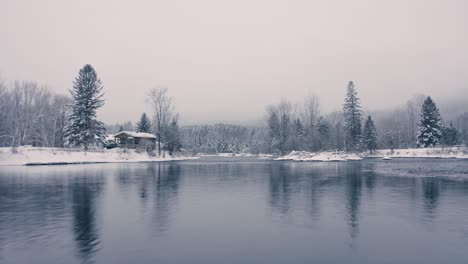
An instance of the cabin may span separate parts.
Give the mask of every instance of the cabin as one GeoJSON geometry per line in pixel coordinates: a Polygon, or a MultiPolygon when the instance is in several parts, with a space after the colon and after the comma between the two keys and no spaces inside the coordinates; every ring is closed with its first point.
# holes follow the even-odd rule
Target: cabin
{"type": "Polygon", "coordinates": [[[148,148],[155,149],[156,143],[156,136],[152,134],[148,133],[128,131],[122,131],[114,135],[115,140],[118,145],[125,148],[136,149],[147,150],[148,148]]]}

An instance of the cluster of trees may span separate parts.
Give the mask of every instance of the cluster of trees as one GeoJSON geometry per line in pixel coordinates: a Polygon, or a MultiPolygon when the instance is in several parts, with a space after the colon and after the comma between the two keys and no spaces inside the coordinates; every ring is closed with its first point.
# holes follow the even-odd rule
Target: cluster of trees
{"type": "Polygon", "coordinates": [[[343,116],[340,112],[336,112],[325,115],[321,115],[318,98],[312,95],[305,98],[301,104],[293,104],[289,101],[283,100],[279,103],[268,107],[266,116],[267,124],[266,128],[267,132],[267,144],[269,147],[269,152],[278,153],[286,153],[292,150],[318,151],[326,149],[339,149],[343,148],[345,143],[344,136],[344,120],[343,116]]]}
{"type": "Polygon", "coordinates": [[[445,126],[438,109],[432,98],[420,95],[411,98],[404,106],[392,111],[384,112],[370,112],[365,117],[354,83],[349,81],[342,110],[326,114],[321,114],[319,101],[317,97],[312,95],[305,98],[303,102],[296,104],[283,100],[277,104],[268,106],[266,112],[266,125],[257,127],[222,124],[182,127],[181,131],[182,143],[184,147],[194,152],[273,153],[284,154],[294,150],[314,151],[331,150],[360,151],[368,151],[372,152],[379,148],[399,148],[443,146],[451,146],[463,143],[468,143],[468,112],[445,126]]]}
{"type": "Polygon", "coordinates": [[[195,153],[203,152],[202,153],[236,153],[249,152],[254,153],[267,152],[267,147],[263,144],[265,136],[263,129],[259,128],[225,124],[215,124],[213,125],[204,125],[186,126],[181,128],[181,136],[183,147],[195,153]]]}
{"type": "Polygon", "coordinates": [[[266,126],[253,127],[223,124],[190,126],[179,128],[178,116],[167,88],[158,88],[150,89],[147,95],[147,101],[151,107],[151,118],[144,112],[135,127],[131,122],[106,126],[96,118],[96,111],[104,105],[103,86],[92,65],[85,65],[79,72],[70,91],[71,97],[52,93],[45,87],[34,82],[16,81],[9,87],[0,80],[0,146],[14,146],[27,145],[51,147],[79,146],[86,149],[103,141],[106,132],[111,133],[127,130],[154,134],[157,138],[157,151],[160,156],[165,150],[171,153],[181,150],[182,146],[194,152],[216,152],[287,153],[293,150],[318,151],[325,150],[368,151],[372,152],[378,148],[397,148],[447,146],[468,143],[468,113],[461,114],[446,126],[435,103],[432,98],[421,95],[413,97],[403,106],[393,111],[377,112],[364,116],[356,88],[352,81],[348,85],[342,110],[326,114],[321,114],[319,100],[315,95],[307,96],[303,102],[295,104],[285,100],[266,108],[266,126]]]}
{"type": "Polygon", "coordinates": [[[157,138],[157,145],[158,155],[162,155],[162,151],[167,150],[171,155],[175,152],[180,151],[182,146],[179,130],[178,119],[178,114],[175,113],[174,106],[171,98],[168,94],[168,88],[154,88],[149,90],[147,97],[147,100],[152,108],[153,116],[153,121],[152,123],[144,112],[137,124],[137,132],[144,132],[149,133],[151,132],[155,134],[157,138]]]}
{"type": "Polygon", "coordinates": [[[314,97],[307,98],[302,107],[294,106],[290,103],[285,101],[267,108],[267,127],[270,152],[286,153],[292,150],[320,151],[326,149],[336,150],[359,151],[367,150],[372,152],[378,148],[419,147],[432,147],[438,145],[451,146],[466,142],[467,132],[466,126],[468,119],[459,117],[457,121],[465,127],[460,131],[451,121],[448,126],[444,126],[439,110],[431,97],[418,96],[409,101],[406,106],[406,116],[392,114],[394,119],[380,116],[376,123],[369,113],[364,123],[362,107],[354,83],[349,81],[342,111],[323,116],[320,115],[318,100],[314,97]],[[382,124],[383,129],[378,130],[375,123],[382,124]],[[398,122],[393,122],[395,117],[398,122]]]}
{"type": "Polygon", "coordinates": [[[358,98],[354,83],[350,82],[348,85],[343,110],[326,115],[321,115],[318,98],[314,96],[307,97],[302,104],[294,105],[287,101],[283,100],[278,104],[267,107],[267,119],[268,143],[270,152],[283,154],[293,150],[317,151],[326,150],[357,150],[367,147],[372,151],[377,147],[377,132],[372,118],[369,116],[366,122],[364,133],[362,130],[362,112],[359,98],[358,98]]]}
{"type": "Polygon", "coordinates": [[[104,104],[102,89],[102,84],[91,65],[85,65],[79,72],[70,91],[71,97],[52,93],[45,87],[30,81],[17,81],[10,87],[0,83],[0,146],[8,146],[15,147],[25,145],[48,147],[57,147],[80,146],[85,149],[94,144],[101,142],[105,135],[105,128],[103,123],[96,119],[96,110],[104,104]]]}
{"type": "MultiPolygon", "coordinates": [[[[104,105],[104,96],[102,83],[93,67],[87,63],[79,72],[70,91],[70,97],[49,92],[47,88],[39,85],[34,82],[14,82],[11,88],[0,82],[0,146],[8,146],[15,147],[23,145],[28,145],[48,147],[82,147],[86,150],[91,146],[98,146],[104,142],[105,134],[110,132],[114,133],[125,130],[134,130],[131,122],[107,126],[97,119],[96,111],[104,105]]],[[[158,154],[161,155],[162,150],[167,150],[170,154],[181,149],[181,141],[179,133],[178,118],[166,88],[160,89],[151,89],[148,95],[148,101],[152,107],[154,117],[152,123],[145,112],[137,124],[136,131],[152,133],[158,137],[158,154]]]]}
{"type": "Polygon", "coordinates": [[[65,136],[63,130],[65,126],[70,109],[71,98],[50,92],[46,87],[30,81],[17,81],[9,86],[2,82],[0,84],[0,146],[4,147],[9,146],[15,147],[22,145],[27,145],[51,147],[64,147],[65,143],[65,136]]]}

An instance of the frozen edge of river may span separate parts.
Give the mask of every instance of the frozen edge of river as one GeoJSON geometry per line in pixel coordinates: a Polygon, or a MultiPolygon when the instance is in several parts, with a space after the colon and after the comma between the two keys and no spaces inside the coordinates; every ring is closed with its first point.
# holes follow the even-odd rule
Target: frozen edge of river
{"type": "Polygon", "coordinates": [[[14,153],[12,153],[11,148],[0,148],[0,166],[31,165],[56,165],[79,164],[112,163],[145,162],[153,162],[176,161],[193,159],[197,159],[200,157],[186,156],[175,156],[165,155],[165,157],[156,157],[150,156],[145,153],[137,153],[133,150],[123,151],[119,149],[92,151],[85,152],[76,150],[51,148],[18,147],[14,153]]]}

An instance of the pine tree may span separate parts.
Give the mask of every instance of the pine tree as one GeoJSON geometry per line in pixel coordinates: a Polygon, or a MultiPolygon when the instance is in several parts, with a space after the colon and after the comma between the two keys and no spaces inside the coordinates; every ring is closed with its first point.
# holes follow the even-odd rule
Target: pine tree
{"type": "Polygon", "coordinates": [[[365,123],[363,134],[363,142],[365,146],[370,152],[372,154],[375,150],[377,147],[377,131],[374,123],[370,115],[369,115],[365,123]]]}
{"type": "Polygon", "coordinates": [[[346,146],[348,150],[355,150],[358,148],[361,138],[361,107],[359,102],[360,100],[357,96],[357,94],[354,83],[350,81],[347,87],[347,93],[345,98],[345,102],[343,106],[344,117],[345,123],[346,146]]]}
{"type": "Polygon", "coordinates": [[[452,122],[450,122],[449,126],[443,128],[442,139],[443,140],[441,140],[444,145],[452,146],[458,144],[459,142],[459,135],[458,130],[454,127],[452,122]]]}
{"type": "Polygon", "coordinates": [[[329,145],[330,135],[330,127],[329,125],[323,117],[321,116],[318,121],[317,124],[317,129],[319,136],[319,147],[322,149],[328,146],[329,145]]]}
{"type": "Polygon", "coordinates": [[[178,123],[176,118],[173,118],[167,130],[166,137],[167,138],[167,142],[165,146],[166,150],[168,150],[170,155],[171,155],[175,152],[180,151],[181,147],[182,147],[179,130],[178,123]]]}
{"type": "Polygon", "coordinates": [[[291,137],[291,141],[292,149],[297,150],[301,150],[303,147],[305,132],[305,130],[299,118],[297,118],[297,119],[293,121],[293,127],[294,132],[291,137]]]}
{"type": "Polygon", "coordinates": [[[417,136],[417,145],[424,148],[427,147],[432,147],[438,144],[442,136],[442,128],[441,119],[440,115],[439,110],[434,102],[431,97],[427,97],[423,103],[421,112],[420,116],[420,120],[418,124],[419,130],[417,136]]]}
{"type": "Polygon", "coordinates": [[[281,135],[280,121],[276,112],[272,112],[269,117],[268,122],[268,133],[270,140],[270,147],[273,151],[279,148],[280,141],[281,135]]]}
{"type": "Polygon", "coordinates": [[[102,141],[105,135],[105,129],[104,124],[96,119],[96,110],[101,107],[104,103],[102,90],[103,86],[94,69],[91,65],[87,64],[80,71],[74,82],[73,88],[70,92],[73,100],[72,110],[70,115],[68,124],[64,129],[64,133],[66,140],[66,144],[70,146],[83,146],[86,151],[89,145],[97,143],[102,141]]]}
{"type": "Polygon", "coordinates": [[[295,135],[298,137],[303,137],[305,133],[304,127],[303,127],[302,123],[301,123],[299,118],[298,118],[294,121],[295,135]]]}
{"type": "Polygon", "coordinates": [[[288,145],[290,137],[290,127],[291,129],[290,123],[290,119],[288,115],[284,114],[283,114],[281,118],[280,131],[280,150],[282,154],[286,153],[290,146],[288,145]]]}
{"type": "Polygon", "coordinates": [[[151,123],[149,119],[146,114],[147,113],[143,113],[141,116],[140,120],[137,122],[136,129],[137,132],[141,132],[150,133],[151,131],[151,123]]]}

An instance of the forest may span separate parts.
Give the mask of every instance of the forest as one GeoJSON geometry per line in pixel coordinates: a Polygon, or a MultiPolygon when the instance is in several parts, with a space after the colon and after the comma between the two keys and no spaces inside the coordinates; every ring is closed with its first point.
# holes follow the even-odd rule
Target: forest
{"type": "Polygon", "coordinates": [[[372,151],[378,149],[392,149],[463,145],[468,144],[468,108],[445,113],[441,113],[435,101],[430,96],[417,95],[405,101],[395,109],[374,111],[368,110],[360,99],[358,86],[351,81],[343,87],[343,107],[332,112],[325,112],[321,110],[319,97],[314,95],[305,96],[302,102],[294,102],[284,99],[265,107],[265,112],[259,114],[263,121],[254,126],[221,123],[215,124],[201,124],[186,126],[179,124],[179,115],[167,88],[151,88],[145,96],[152,109],[152,113],[142,113],[138,120],[126,120],[119,124],[105,124],[99,121],[96,115],[96,110],[104,105],[102,94],[104,87],[91,65],[85,65],[78,74],[69,95],[52,93],[46,86],[33,81],[14,81],[8,84],[5,80],[0,81],[0,147],[34,146],[63,148],[96,146],[98,142],[103,142],[106,135],[122,131],[147,132],[156,135],[160,144],[157,151],[168,150],[172,153],[183,150],[193,153],[262,153],[285,154],[293,150],[316,151],[372,151]]]}

